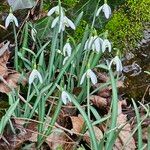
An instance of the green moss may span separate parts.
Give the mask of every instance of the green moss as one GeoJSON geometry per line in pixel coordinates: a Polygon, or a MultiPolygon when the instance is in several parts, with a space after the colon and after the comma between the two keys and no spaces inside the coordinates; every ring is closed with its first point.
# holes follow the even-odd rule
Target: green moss
{"type": "Polygon", "coordinates": [[[109,38],[113,41],[115,47],[119,47],[121,49],[125,48],[128,49],[132,49],[137,45],[137,41],[141,39],[143,34],[143,30],[147,27],[146,24],[146,23],[150,21],[150,0],[137,0],[136,2],[133,0],[128,0],[125,5],[115,12],[114,13],[111,20],[109,21],[105,27],[105,29],[109,30],[110,36],[109,38]]]}
{"type": "Polygon", "coordinates": [[[81,20],[80,24],[76,29],[74,36],[74,38],[77,42],[79,40],[80,42],[80,38],[81,40],[85,31],[85,26],[86,28],[87,22],[85,20],[81,20]]]}
{"type": "Polygon", "coordinates": [[[80,1],[78,0],[64,0],[61,2],[69,7],[73,7],[80,1]]]}

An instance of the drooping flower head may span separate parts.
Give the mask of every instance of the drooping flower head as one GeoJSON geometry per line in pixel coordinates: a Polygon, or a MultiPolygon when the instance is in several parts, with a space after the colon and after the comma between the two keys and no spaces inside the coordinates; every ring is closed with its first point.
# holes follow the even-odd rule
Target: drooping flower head
{"type": "Polygon", "coordinates": [[[103,40],[99,37],[96,35],[95,36],[91,36],[86,42],[84,48],[86,50],[91,50],[92,48],[93,51],[100,52],[102,48],[102,46],[103,40]]]}
{"type": "Polygon", "coordinates": [[[108,47],[108,51],[111,52],[111,44],[108,39],[104,39],[102,43],[102,52],[106,52],[105,51],[108,47]]]}
{"type": "Polygon", "coordinates": [[[66,17],[64,11],[63,12],[63,7],[59,6],[56,6],[51,9],[50,10],[47,14],[49,16],[51,16],[55,11],[55,15],[56,14],[59,16],[55,18],[52,22],[51,28],[54,28],[58,23],[59,25],[59,31],[57,32],[61,33],[60,32],[65,30],[65,27],[69,27],[73,29],[74,31],[75,29],[76,28],[74,23],[68,18],[66,17]]]}
{"type": "Polygon", "coordinates": [[[65,105],[69,102],[71,102],[71,98],[67,92],[66,91],[62,91],[61,98],[61,99],[65,105]]]}
{"type": "Polygon", "coordinates": [[[11,22],[14,22],[17,27],[20,25],[18,25],[18,21],[17,18],[12,14],[14,13],[9,13],[9,14],[6,19],[5,22],[5,28],[7,28],[11,22]]]}
{"type": "Polygon", "coordinates": [[[100,12],[103,11],[106,18],[108,19],[109,18],[111,14],[111,10],[110,6],[106,3],[104,3],[97,11],[96,16],[99,16],[100,12]]]}
{"type": "Polygon", "coordinates": [[[81,79],[80,83],[81,85],[84,81],[86,76],[87,77],[90,78],[92,83],[95,84],[97,83],[97,78],[94,72],[90,69],[88,69],[83,75],[81,79]]]}
{"type": "Polygon", "coordinates": [[[118,72],[122,72],[123,69],[121,60],[120,60],[118,56],[115,56],[111,61],[109,65],[109,69],[111,69],[113,63],[114,64],[116,65],[116,71],[118,72]]]}
{"type": "Polygon", "coordinates": [[[70,58],[71,54],[72,48],[69,42],[68,42],[64,45],[63,49],[63,53],[65,57],[66,55],[67,54],[70,58]]]}
{"type": "Polygon", "coordinates": [[[31,85],[37,77],[38,80],[39,78],[40,83],[43,83],[43,80],[41,75],[38,70],[34,69],[33,69],[29,77],[29,84],[31,85]]]}

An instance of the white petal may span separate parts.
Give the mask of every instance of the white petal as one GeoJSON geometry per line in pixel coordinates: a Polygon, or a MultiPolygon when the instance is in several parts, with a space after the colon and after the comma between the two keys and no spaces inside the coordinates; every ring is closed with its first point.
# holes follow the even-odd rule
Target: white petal
{"type": "Polygon", "coordinates": [[[102,44],[102,52],[106,52],[105,51],[107,47],[110,53],[111,51],[111,43],[106,39],[105,39],[102,44]]]}
{"type": "Polygon", "coordinates": [[[66,18],[65,17],[66,20],[68,25],[69,25],[74,31],[76,27],[75,26],[73,22],[65,16],[66,18]]]}
{"type": "Polygon", "coordinates": [[[41,74],[35,69],[33,69],[29,77],[29,84],[32,84],[35,78],[38,78],[41,84],[43,82],[41,74]]]}
{"type": "Polygon", "coordinates": [[[68,43],[66,43],[63,48],[64,57],[65,55],[66,57],[66,51],[67,53],[67,54],[70,58],[72,49],[70,44],[68,43]]]}
{"type": "Polygon", "coordinates": [[[64,20],[64,16],[62,15],[61,15],[58,20],[59,24],[59,34],[60,32],[65,30],[64,20]]]}
{"type": "Polygon", "coordinates": [[[97,17],[99,15],[101,11],[103,6],[102,6],[97,10],[96,15],[97,17]]]}
{"type": "Polygon", "coordinates": [[[104,4],[103,7],[104,8],[102,8],[106,18],[108,19],[110,17],[111,13],[111,9],[109,5],[108,4],[104,4]]]}
{"type": "Polygon", "coordinates": [[[59,6],[56,6],[52,8],[52,10],[51,8],[47,14],[47,16],[51,16],[58,8],[59,10],[59,6]]]}
{"type": "Polygon", "coordinates": [[[59,18],[60,17],[56,17],[53,21],[51,27],[51,28],[55,28],[53,27],[56,26],[57,22],[58,24],[59,18]]]}
{"type": "Polygon", "coordinates": [[[86,73],[84,73],[81,78],[80,85],[83,83],[86,75],[86,73]]]}
{"type": "Polygon", "coordinates": [[[94,72],[90,69],[88,69],[87,73],[88,71],[88,76],[89,76],[93,84],[96,84],[97,82],[97,78],[94,72]]]}
{"type": "Polygon", "coordinates": [[[94,41],[95,49],[97,52],[100,52],[100,42],[98,38],[97,37],[94,41]]]}
{"type": "Polygon", "coordinates": [[[123,68],[122,65],[121,61],[117,55],[116,57],[116,70],[117,72],[121,72],[123,68]]]}
{"type": "Polygon", "coordinates": [[[123,68],[122,65],[122,63],[118,56],[115,56],[111,61],[109,65],[109,70],[111,68],[112,64],[112,63],[116,64],[116,70],[117,72],[121,72],[123,68]]]}
{"type": "Polygon", "coordinates": [[[18,21],[16,17],[13,15],[13,20],[16,26],[18,27],[19,25],[18,26],[18,21]]]}
{"type": "Polygon", "coordinates": [[[71,103],[71,99],[67,92],[63,91],[61,95],[61,98],[63,102],[65,105],[70,101],[71,103]]]}
{"type": "Polygon", "coordinates": [[[10,18],[10,16],[8,16],[5,21],[5,27],[6,29],[9,25],[11,21],[10,18]]]}

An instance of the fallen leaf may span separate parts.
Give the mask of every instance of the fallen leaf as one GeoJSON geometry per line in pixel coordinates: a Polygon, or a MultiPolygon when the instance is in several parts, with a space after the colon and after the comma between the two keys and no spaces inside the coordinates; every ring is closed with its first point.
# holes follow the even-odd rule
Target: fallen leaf
{"type": "Polygon", "coordinates": [[[27,84],[26,83],[26,79],[20,74],[14,70],[8,69],[7,67],[7,63],[10,57],[10,52],[8,47],[10,43],[11,42],[8,41],[0,43],[0,75],[1,79],[0,86],[0,92],[5,93],[9,93],[13,88],[17,88],[20,82],[23,85],[27,84]]]}
{"type": "Polygon", "coordinates": [[[72,116],[70,117],[72,122],[73,128],[71,129],[73,132],[80,133],[82,131],[84,123],[84,121],[81,115],[78,115],[78,117],[74,116],[72,116]]]}
{"type": "Polygon", "coordinates": [[[14,72],[9,74],[8,74],[6,79],[5,80],[6,83],[2,82],[0,84],[0,92],[5,93],[9,93],[12,89],[13,88],[17,88],[20,82],[21,83],[24,85],[26,84],[26,79],[19,74],[20,73],[14,72]]]}
{"type": "MultiPolygon", "coordinates": [[[[94,126],[93,126],[93,128],[97,141],[100,141],[103,137],[103,133],[98,127],[94,126]]],[[[86,141],[90,146],[90,137],[88,129],[84,135],[83,140],[86,141]]]]}
{"type": "Polygon", "coordinates": [[[91,96],[90,97],[91,102],[92,100],[93,105],[97,106],[99,108],[103,108],[107,106],[107,99],[99,96],[93,95],[91,96]]]}
{"type": "Polygon", "coordinates": [[[122,112],[122,101],[119,101],[118,104],[118,115],[119,113],[117,120],[117,126],[121,126],[123,127],[119,133],[118,138],[116,140],[115,144],[113,148],[113,150],[119,150],[123,148],[124,146],[124,150],[135,150],[136,148],[135,141],[133,137],[132,137],[130,138],[132,131],[131,133],[131,126],[128,122],[127,124],[127,115],[124,115],[122,112]],[[129,142],[127,141],[129,140],[129,142]],[[128,139],[131,138],[129,139],[131,140],[128,139]]]}

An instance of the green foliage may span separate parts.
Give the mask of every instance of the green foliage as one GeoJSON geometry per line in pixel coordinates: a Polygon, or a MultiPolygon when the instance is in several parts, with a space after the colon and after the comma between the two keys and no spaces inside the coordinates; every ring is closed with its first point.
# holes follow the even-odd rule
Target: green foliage
{"type": "Polygon", "coordinates": [[[137,41],[141,39],[143,34],[143,30],[147,27],[146,23],[150,21],[150,0],[139,0],[135,2],[134,0],[128,0],[125,5],[115,12],[114,13],[112,18],[105,27],[105,29],[109,30],[110,34],[110,39],[114,42],[114,46],[117,47],[119,46],[120,49],[125,48],[131,49],[135,47],[137,43],[137,41]]]}
{"type": "Polygon", "coordinates": [[[81,20],[80,24],[79,25],[76,29],[76,31],[74,35],[74,39],[77,40],[81,39],[83,35],[84,31],[85,33],[85,28],[87,24],[88,23],[84,20],[81,20]]]}
{"type": "Polygon", "coordinates": [[[80,0],[63,0],[62,3],[70,7],[74,7],[79,1],[80,0]]]}

